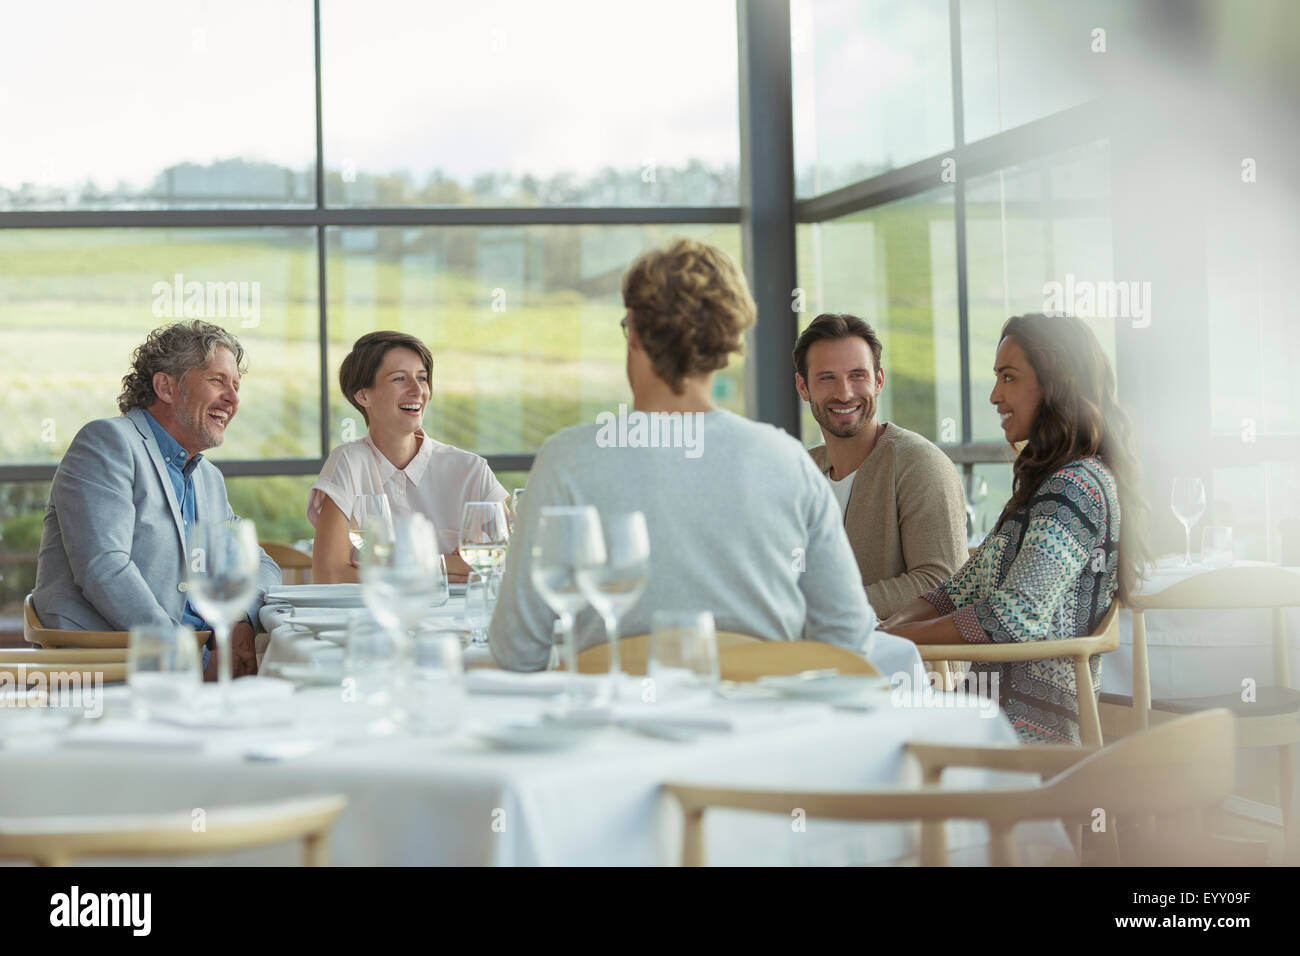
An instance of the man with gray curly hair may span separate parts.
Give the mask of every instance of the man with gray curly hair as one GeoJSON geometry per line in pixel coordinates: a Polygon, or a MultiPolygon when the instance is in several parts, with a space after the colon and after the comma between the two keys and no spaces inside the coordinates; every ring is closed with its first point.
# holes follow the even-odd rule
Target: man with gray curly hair
{"type": "MultiPolygon", "coordinates": [[[[117,402],[123,416],[90,422],[78,432],[57,468],[44,521],[33,602],[43,626],[71,630],[125,630],[138,625],[190,625],[197,633],[210,630],[187,599],[185,547],[189,528],[197,521],[239,520],[230,507],[222,474],[202,453],[220,444],[238,409],[244,349],[235,337],[219,326],[196,320],[155,329],[136,351],[117,402]]],[[[234,676],[256,673],[254,637],[261,594],[232,632],[234,676]]],[[[280,569],[262,552],[260,582],[262,589],[281,582],[280,569]]],[[[205,678],[216,679],[216,659],[207,645],[202,649],[205,678]]]]}

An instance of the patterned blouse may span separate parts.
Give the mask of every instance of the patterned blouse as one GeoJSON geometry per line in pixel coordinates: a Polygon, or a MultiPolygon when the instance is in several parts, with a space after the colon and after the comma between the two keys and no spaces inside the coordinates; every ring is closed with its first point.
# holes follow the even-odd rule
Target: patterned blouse
{"type": "MultiPolygon", "coordinates": [[[[1011,642],[1069,638],[1090,635],[1108,610],[1117,586],[1120,511],[1116,479],[1097,457],[1068,462],[1041,484],[1025,508],[1007,518],[948,581],[922,596],[943,614],[951,614],[962,639],[970,643],[1011,642]]],[[[970,680],[975,684],[981,671],[996,676],[1000,705],[1024,741],[1080,744],[1077,691],[1072,660],[1060,658],[1009,664],[973,663],[970,680]]],[[[1100,694],[1100,654],[1090,660],[1094,691],[1100,694]]]]}

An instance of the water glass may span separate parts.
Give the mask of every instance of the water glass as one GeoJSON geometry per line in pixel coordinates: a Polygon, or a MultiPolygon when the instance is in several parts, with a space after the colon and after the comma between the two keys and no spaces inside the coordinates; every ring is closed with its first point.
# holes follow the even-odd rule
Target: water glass
{"type": "Polygon", "coordinates": [[[440,734],[455,730],[462,718],[466,697],[460,632],[448,624],[435,622],[418,626],[412,639],[410,659],[402,684],[402,703],[408,725],[413,732],[419,734],[440,734]]]}
{"type": "Polygon", "coordinates": [[[352,616],[348,625],[348,638],[344,653],[343,670],[345,691],[351,694],[355,702],[388,712],[395,705],[397,688],[403,667],[404,640],[396,631],[381,624],[369,613],[359,612],[352,616]]]}
{"type": "Polygon", "coordinates": [[[719,664],[714,619],[709,611],[661,611],[653,614],[648,660],[647,675],[651,680],[655,701],[663,701],[715,690],[719,682],[719,664]]]}
{"type": "Polygon", "coordinates": [[[192,707],[200,690],[202,678],[195,631],[187,625],[144,625],[131,628],[127,660],[127,678],[132,710],[137,717],[147,718],[164,711],[186,713],[192,707]]]}
{"type": "Polygon", "coordinates": [[[1208,526],[1203,529],[1201,548],[1202,562],[1207,568],[1216,569],[1230,567],[1234,564],[1234,558],[1231,527],[1208,526]]]}
{"type": "Polygon", "coordinates": [[[465,620],[472,632],[471,644],[482,646],[487,643],[486,630],[490,623],[493,606],[491,578],[484,578],[474,573],[467,582],[465,594],[465,620]]]}

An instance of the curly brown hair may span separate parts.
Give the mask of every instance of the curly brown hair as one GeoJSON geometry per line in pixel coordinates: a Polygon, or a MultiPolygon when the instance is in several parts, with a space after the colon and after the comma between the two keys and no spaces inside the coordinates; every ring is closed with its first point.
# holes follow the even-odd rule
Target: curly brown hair
{"type": "Polygon", "coordinates": [[[212,358],[217,347],[225,347],[232,352],[240,374],[246,374],[244,349],[235,336],[219,326],[199,320],[179,322],[153,330],[133,354],[131,370],[122,380],[122,390],[116,401],[122,414],[138,408],[147,409],[158,399],[153,386],[153,377],[158,372],[165,372],[180,380],[188,372],[206,365],[212,358]]]}
{"type": "Polygon", "coordinates": [[[742,272],[726,252],[689,238],[679,238],[663,249],[646,252],[631,265],[622,279],[622,294],[637,341],[649,357],[656,375],[678,395],[684,392],[684,379],[725,368],[731,353],[741,351],[744,331],[756,323],[757,309],[742,272]]]}
{"type": "Polygon", "coordinates": [[[1081,319],[1066,315],[1047,316],[1040,313],[1012,317],[1004,324],[998,342],[1009,338],[1022,348],[1037,378],[1043,397],[1029,429],[1029,436],[1013,464],[1013,494],[997,524],[1026,506],[1043,481],[1070,461],[1096,455],[1116,478],[1122,519],[1119,567],[1119,596],[1122,601],[1134,592],[1148,556],[1144,531],[1149,508],[1141,492],[1140,465],[1131,421],[1117,401],[1115,374],[1095,335],[1081,319]]]}

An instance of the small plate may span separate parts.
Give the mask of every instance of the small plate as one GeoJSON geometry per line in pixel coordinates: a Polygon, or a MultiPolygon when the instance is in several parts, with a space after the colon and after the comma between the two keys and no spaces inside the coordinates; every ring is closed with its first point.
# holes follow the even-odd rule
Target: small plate
{"type": "Polygon", "coordinates": [[[785,697],[808,700],[843,700],[861,696],[869,692],[890,687],[888,678],[879,676],[834,675],[809,679],[798,675],[785,676],[770,676],[759,678],[758,685],[763,688],[772,690],[785,697]]]}
{"type": "Polygon", "coordinates": [[[516,720],[477,727],[472,730],[474,734],[498,749],[537,752],[564,750],[579,746],[593,739],[606,729],[605,725],[587,726],[524,718],[516,720]]]}
{"type": "Polygon", "coordinates": [[[343,583],[341,584],[319,585],[274,586],[268,589],[266,599],[271,602],[282,602],[298,608],[361,608],[364,604],[360,583],[343,583]]]}

